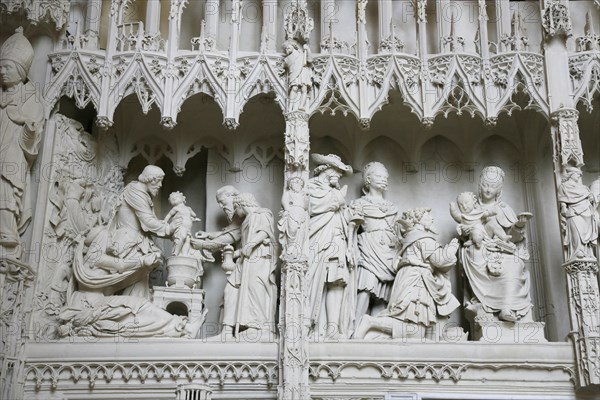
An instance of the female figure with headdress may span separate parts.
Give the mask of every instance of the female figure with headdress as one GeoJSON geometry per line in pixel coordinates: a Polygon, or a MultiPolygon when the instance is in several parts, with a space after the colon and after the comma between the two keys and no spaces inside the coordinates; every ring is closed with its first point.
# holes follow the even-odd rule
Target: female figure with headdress
{"type": "Polygon", "coordinates": [[[382,163],[376,162],[370,162],[364,167],[363,176],[363,196],[351,202],[350,207],[352,218],[350,223],[349,244],[350,261],[357,267],[357,301],[356,318],[357,324],[362,316],[368,313],[369,307],[373,307],[370,315],[375,315],[384,308],[389,300],[390,292],[398,267],[393,263],[399,248],[399,240],[395,227],[398,216],[398,210],[394,204],[383,197],[388,185],[388,171],[382,163]]]}
{"type": "Polygon", "coordinates": [[[510,206],[500,199],[504,181],[504,171],[498,167],[488,166],[482,170],[479,185],[479,193],[477,199],[477,207],[487,213],[490,219],[495,220],[493,225],[486,224],[482,246],[477,246],[468,241],[463,244],[460,254],[463,268],[468,281],[468,287],[465,296],[466,309],[478,316],[493,315],[503,321],[514,322],[527,316],[531,322],[530,310],[532,309],[529,275],[524,262],[530,258],[526,245],[525,229],[527,221],[533,216],[526,212],[517,215],[510,206]],[[509,241],[514,245],[504,246],[502,240],[492,240],[494,232],[488,230],[497,223],[509,237],[509,241]]]}
{"type": "Polygon", "coordinates": [[[33,48],[23,34],[20,27],[16,33],[6,40],[0,50],[0,172],[0,247],[3,254],[19,259],[21,255],[20,237],[26,229],[31,219],[30,195],[28,194],[31,166],[37,156],[44,120],[44,111],[39,90],[27,78],[34,56],[33,48]]]}

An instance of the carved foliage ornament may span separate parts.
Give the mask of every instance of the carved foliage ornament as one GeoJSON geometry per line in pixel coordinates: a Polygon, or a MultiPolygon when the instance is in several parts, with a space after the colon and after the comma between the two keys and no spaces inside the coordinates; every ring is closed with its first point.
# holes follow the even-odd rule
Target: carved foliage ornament
{"type": "Polygon", "coordinates": [[[550,0],[547,4],[543,14],[543,22],[542,20],[543,27],[547,35],[551,37],[558,35],[562,35],[569,38],[572,34],[572,26],[568,6],[561,0],[550,0]]]}

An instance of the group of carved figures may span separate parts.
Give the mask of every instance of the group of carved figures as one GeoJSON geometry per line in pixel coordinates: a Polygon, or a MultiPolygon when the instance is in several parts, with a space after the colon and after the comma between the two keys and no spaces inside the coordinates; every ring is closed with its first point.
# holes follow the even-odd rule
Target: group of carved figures
{"type": "MultiPolygon", "coordinates": [[[[302,243],[309,243],[310,257],[306,274],[309,314],[314,334],[331,338],[415,338],[439,340],[441,335],[465,339],[462,329],[448,325],[449,315],[461,305],[453,294],[447,273],[459,260],[468,282],[464,305],[473,318],[490,321],[532,322],[529,275],[524,262],[528,259],[525,237],[526,224],[532,215],[526,212],[517,215],[501,198],[505,173],[498,167],[486,167],[481,174],[478,193],[462,192],[449,207],[460,237],[445,245],[438,244],[430,208],[414,208],[402,213],[384,197],[388,184],[388,171],[382,163],[370,162],[363,170],[363,196],[346,204],[347,185],[340,188],[339,180],[353,171],[336,156],[313,154],[314,176],[305,188],[302,179],[291,178],[282,199],[283,205],[279,226],[285,263],[301,254],[302,243]]],[[[203,321],[173,315],[152,304],[147,276],[159,263],[161,253],[152,240],[152,235],[173,238],[173,256],[189,256],[211,261],[211,251],[233,249],[234,266],[227,268],[227,282],[224,292],[222,322],[224,337],[233,337],[248,329],[270,338],[274,335],[277,298],[276,272],[278,249],[273,216],[270,210],[260,207],[252,194],[239,192],[230,185],[217,190],[216,199],[228,219],[228,225],[220,231],[191,233],[191,223],[197,219],[181,193],[175,192],[169,198],[173,208],[163,221],[154,214],[152,199],[160,189],[164,173],[157,166],[147,166],[137,180],[127,185],[117,203],[114,215],[106,225],[99,225],[77,246],[74,257],[72,285],[68,292],[66,306],[60,314],[62,334],[112,335],[118,333],[139,336],[195,336],[203,321]]],[[[572,256],[587,255],[583,227],[597,223],[596,198],[588,195],[585,213],[579,203],[579,194],[592,192],[579,182],[560,187],[562,213],[573,235],[579,235],[578,249],[572,256]],[[589,214],[595,222],[578,221],[589,214]]]]}
{"type": "Polygon", "coordinates": [[[307,189],[310,220],[308,226],[311,258],[308,265],[307,280],[311,323],[315,332],[332,338],[399,337],[437,339],[434,329],[443,328],[449,316],[460,304],[452,293],[447,272],[456,264],[458,252],[469,283],[470,294],[467,298],[467,308],[476,315],[513,322],[530,317],[531,304],[528,273],[523,262],[528,258],[524,232],[529,213],[517,214],[500,199],[505,173],[498,167],[486,167],[481,176],[478,195],[463,192],[451,206],[451,214],[458,223],[461,246],[457,238],[444,246],[436,241],[431,210],[427,208],[413,208],[401,214],[395,205],[384,198],[388,183],[388,171],[382,163],[372,162],[366,165],[363,172],[363,196],[346,205],[347,186],[340,188],[340,177],[352,174],[352,168],[344,164],[338,156],[312,154],[316,167],[307,189]]]}
{"type": "MultiPolygon", "coordinates": [[[[450,207],[450,214],[458,224],[458,238],[445,245],[438,244],[429,208],[414,208],[402,213],[384,197],[388,184],[388,171],[382,163],[372,161],[363,168],[363,196],[346,204],[347,186],[340,187],[339,180],[353,172],[338,156],[313,154],[314,176],[307,184],[299,176],[287,180],[279,226],[284,263],[299,255],[309,254],[307,274],[308,313],[314,333],[334,338],[413,337],[436,339],[435,328],[444,327],[450,314],[460,305],[452,293],[447,273],[459,260],[467,280],[465,306],[474,319],[511,322],[531,321],[530,281],[525,262],[529,257],[524,233],[530,213],[517,214],[501,198],[505,173],[498,167],[486,167],[481,174],[478,193],[462,192],[450,207]]],[[[160,264],[162,254],[151,236],[168,237],[174,241],[173,256],[197,257],[201,261],[213,261],[212,252],[222,250],[225,255],[233,247],[234,266],[227,270],[222,321],[224,332],[234,336],[247,329],[274,333],[277,298],[276,267],[279,254],[272,211],[260,207],[252,194],[241,193],[229,185],[217,191],[217,201],[229,220],[229,225],[217,233],[192,232],[192,223],[197,219],[181,192],[172,193],[169,199],[173,208],[164,220],[155,215],[152,198],[160,189],[165,172],[156,166],[147,166],[137,180],[126,185],[110,215],[99,214],[103,201],[88,201],[91,221],[71,220],[71,226],[94,226],[73,238],[75,245],[71,267],[61,280],[68,286],[60,316],[62,334],[89,334],[97,336],[125,333],[135,336],[195,336],[204,320],[172,315],[151,302],[148,274],[160,264]]],[[[20,238],[30,219],[29,170],[37,152],[45,114],[27,75],[33,59],[33,48],[20,31],[4,42],[0,52],[1,97],[0,102],[0,158],[2,162],[0,185],[0,245],[2,256],[19,260],[22,250],[20,238]]],[[[580,169],[567,167],[558,190],[561,221],[565,231],[566,261],[597,259],[599,179],[589,188],[582,183],[580,169]]],[[[305,70],[307,52],[292,41],[286,44],[286,55],[299,110],[305,109],[310,81],[305,70]]],[[[61,188],[65,193],[56,224],[69,217],[69,202],[79,203],[91,191],[86,180],[74,181],[61,188]]]]}

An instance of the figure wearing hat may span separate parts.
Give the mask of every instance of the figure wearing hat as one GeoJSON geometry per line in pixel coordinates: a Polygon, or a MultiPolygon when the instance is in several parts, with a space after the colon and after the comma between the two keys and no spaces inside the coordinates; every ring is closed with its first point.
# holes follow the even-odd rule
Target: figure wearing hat
{"type": "Polygon", "coordinates": [[[31,219],[30,197],[27,192],[29,185],[29,173],[31,166],[37,155],[44,121],[44,110],[40,93],[27,78],[34,56],[33,48],[23,34],[20,27],[16,33],[7,39],[0,49],[0,220],[0,256],[19,259],[21,255],[20,238],[31,219]]]}
{"type": "Polygon", "coordinates": [[[356,293],[354,271],[350,269],[346,259],[347,249],[349,215],[345,200],[347,187],[339,188],[339,179],[344,175],[352,175],[352,168],[344,164],[337,155],[327,155],[313,154],[312,159],[316,166],[313,177],[308,184],[310,218],[309,231],[310,254],[309,265],[306,278],[309,289],[310,315],[313,328],[321,334],[326,329],[328,338],[349,337],[352,330],[355,311],[356,293]]]}

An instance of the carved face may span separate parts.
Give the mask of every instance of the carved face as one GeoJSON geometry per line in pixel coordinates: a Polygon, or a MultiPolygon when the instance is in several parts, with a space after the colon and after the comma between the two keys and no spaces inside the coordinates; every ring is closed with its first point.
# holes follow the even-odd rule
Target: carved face
{"type": "Polygon", "coordinates": [[[487,202],[496,200],[502,189],[502,181],[494,181],[482,180],[480,184],[480,196],[483,201],[487,202]]]}
{"type": "Polygon", "coordinates": [[[162,178],[157,178],[147,183],[148,190],[152,197],[156,196],[162,186],[162,178]]]}
{"type": "Polygon", "coordinates": [[[230,193],[228,194],[224,194],[217,196],[217,202],[218,204],[225,213],[229,221],[231,221],[234,215],[233,199],[234,195],[230,193]]]}
{"type": "Polygon", "coordinates": [[[339,179],[340,179],[342,175],[340,172],[333,168],[330,168],[323,172],[326,174],[328,183],[332,187],[338,187],[339,185],[339,179]]]}
{"type": "Polygon", "coordinates": [[[178,193],[173,193],[169,196],[169,200],[170,204],[174,206],[177,205],[184,203],[185,199],[185,198],[182,194],[178,193]]]}
{"type": "Polygon", "coordinates": [[[466,196],[460,196],[457,198],[457,202],[460,210],[464,213],[470,213],[474,210],[475,204],[474,200],[472,197],[468,196],[464,195],[466,196]]]}
{"type": "Polygon", "coordinates": [[[11,87],[21,82],[22,80],[16,65],[13,61],[4,59],[0,61],[0,80],[3,86],[7,87],[11,87]]]}
{"type": "Polygon", "coordinates": [[[369,187],[383,191],[386,191],[388,186],[388,179],[389,175],[386,169],[382,167],[375,167],[369,174],[367,178],[367,183],[369,187]]]}

